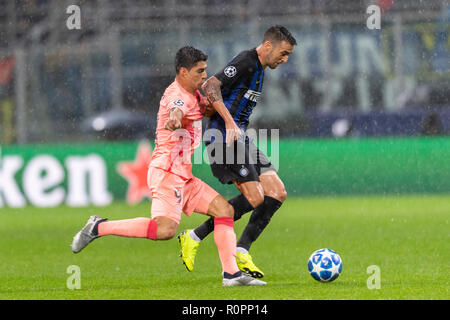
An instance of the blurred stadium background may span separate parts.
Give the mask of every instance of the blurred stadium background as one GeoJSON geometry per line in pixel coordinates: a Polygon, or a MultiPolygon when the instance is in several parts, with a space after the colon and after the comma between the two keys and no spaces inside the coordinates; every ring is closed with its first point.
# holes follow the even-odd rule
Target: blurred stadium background
{"type": "Polygon", "coordinates": [[[155,117],[162,92],[174,77],[173,58],[177,49],[186,44],[197,46],[209,55],[209,75],[213,74],[240,50],[257,46],[265,29],[272,24],[283,24],[293,32],[299,43],[289,63],[266,73],[262,100],[252,117],[251,126],[258,128],[280,128],[281,137],[382,136],[419,136],[425,134],[447,135],[450,131],[450,23],[450,6],[447,0],[339,0],[282,0],[278,1],[258,0],[131,0],[126,2],[119,0],[2,0],[0,5],[0,140],[2,145],[11,144],[65,142],[105,139],[133,139],[145,136],[153,140],[155,117]],[[93,136],[85,120],[104,112],[127,123],[117,132],[101,132],[93,136]],[[381,30],[369,30],[365,24],[369,16],[365,11],[370,4],[378,4],[382,11],[381,30]],[[81,29],[70,30],[66,27],[67,7],[74,4],[81,8],[81,29]]]}
{"type": "MultiPolygon", "coordinates": [[[[450,9],[449,0],[21,0],[0,0],[0,244],[0,299],[224,299],[447,299],[450,295],[450,234],[448,229],[450,206],[450,9]],[[189,43],[208,53],[208,75],[214,74],[239,51],[258,46],[265,30],[274,23],[287,26],[299,43],[287,64],[266,72],[262,98],[249,121],[253,128],[279,129],[281,139],[267,153],[277,165],[289,197],[252,250],[257,264],[265,270],[269,285],[263,290],[228,290],[220,288],[219,262],[212,237],[204,245],[196,261],[196,272],[186,273],[178,258],[179,247],[175,240],[154,244],[144,240],[112,238],[97,243],[78,256],[68,248],[73,236],[93,213],[113,220],[150,215],[146,177],[160,96],[175,76],[173,61],[176,50],[189,43]],[[310,253],[325,246],[337,251],[344,261],[344,273],[332,285],[320,286],[307,273],[306,263],[310,253]],[[375,264],[381,266],[382,290],[368,290],[366,267],[375,264]],[[69,290],[67,267],[73,265],[82,267],[82,290],[69,290]],[[369,4],[381,7],[381,29],[369,30],[367,24],[369,4]],[[81,29],[69,30],[66,24],[70,5],[80,6],[81,29]]],[[[236,188],[219,184],[206,162],[194,166],[194,174],[228,198],[237,193],[236,188]]],[[[179,231],[196,226],[206,218],[198,214],[181,221],[179,231]]],[[[246,221],[236,223],[236,235],[240,235],[246,221]]]]}

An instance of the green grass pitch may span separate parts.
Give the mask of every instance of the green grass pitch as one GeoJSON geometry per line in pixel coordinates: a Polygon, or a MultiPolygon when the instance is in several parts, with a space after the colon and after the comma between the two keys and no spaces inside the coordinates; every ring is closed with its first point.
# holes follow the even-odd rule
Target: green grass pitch
{"type": "MultiPolygon", "coordinates": [[[[215,299],[301,300],[308,299],[449,299],[450,292],[450,195],[436,196],[306,198],[289,198],[251,249],[255,263],[265,272],[268,286],[222,288],[220,261],[211,235],[200,245],[194,271],[189,273],[181,263],[177,238],[159,242],[110,236],[96,240],[78,254],[72,254],[70,244],[73,236],[85,223],[89,216],[95,214],[113,219],[149,216],[150,202],[134,206],[118,203],[102,208],[73,208],[63,207],[47,209],[28,208],[22,209],[0,208],[0,299],[166,299],[170,300],[215,299]],[[338,252],[343,259],[343,272],[337,280],[331,283],[318,283],[307,272],[307,259],[314,250],[328,247],[338,252]],[[67,279],[72,275],[66,272],[71,264],[80,267],[81,289],[67,289],[67,279]],[[380,289],[369,289],[367,268],[373,264],[380,268],[380,289]]],[[[192,217],[183,216],[179,231],[194,227],[206,218],[195,213],[192,217]]],[[[249,214],[236,223],[236,234],[240,236],[249,214]]]]}

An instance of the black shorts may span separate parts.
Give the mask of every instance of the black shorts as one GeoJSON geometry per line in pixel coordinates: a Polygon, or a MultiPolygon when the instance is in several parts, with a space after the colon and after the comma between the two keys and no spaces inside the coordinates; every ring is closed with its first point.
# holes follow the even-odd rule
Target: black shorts
{"type": "Polygon", "coordinates": [[[207,150],[213,175],[223,184],[230,184],[234,181],[238,182],[253,181],[260,181],[259,176],[263,173],[269,170],[277,171],[266,155],[256,147],[254,143],[248,140],[244,141],[238,139],[232,146],[228,147],[222,142],[214,142],[207,145],[207,150]]]}

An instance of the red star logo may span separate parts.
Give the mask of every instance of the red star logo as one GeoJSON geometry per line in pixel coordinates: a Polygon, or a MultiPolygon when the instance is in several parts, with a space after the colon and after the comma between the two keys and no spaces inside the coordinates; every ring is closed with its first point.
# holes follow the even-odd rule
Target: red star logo
{"type": "Polygon", "coordinates": [[[144,197],[150,198],[150,192],[147,183],[147,177],[148,167],[151,161],[152,153],[151,145],[147,142],[141,142],[138,147],[138,150],[134,162],[119,162],[117,165],[117,172],[129,182],[126,199],[129,204],[138,204],[144,197]]]}

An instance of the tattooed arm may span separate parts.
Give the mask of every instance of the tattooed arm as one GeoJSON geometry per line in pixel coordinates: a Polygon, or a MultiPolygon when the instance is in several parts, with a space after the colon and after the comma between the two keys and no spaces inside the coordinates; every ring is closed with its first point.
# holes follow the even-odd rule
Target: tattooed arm
{"type": "Polygon", "coordinates": [[[223,103],[221,91],[221,81],[219,80],[214,76],[213,76],[206,80],[202,86],[202,88],[207,97],[211,103],[213,103],[217,101],[222,101],[222,104],[223,103]]]}
{"type": "Polygon", "coordinates": [[[236,124],[233,118],[224,103],[221,92],[221,82],[214,75],[204,83],[202,87],[203,91],[210,102],[214,108],[225,121],[226,131],[226,144],[229,145],[239,138],[242,133],[240,129],[236,124]]]}

